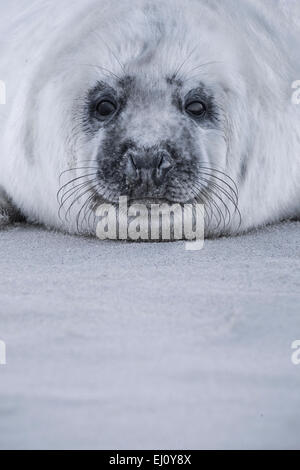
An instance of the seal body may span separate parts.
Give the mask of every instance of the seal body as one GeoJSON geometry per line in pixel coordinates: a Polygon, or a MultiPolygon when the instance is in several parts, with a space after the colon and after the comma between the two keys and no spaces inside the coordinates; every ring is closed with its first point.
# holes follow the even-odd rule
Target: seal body
{"type": "Polygon", "coordinates": [[[21,213],[29,221],[70,232],[94,233],[93,215],[98,204],[103,201],[115,204],[120,196],[126,195],[133,201],[164,201],[183,204],[198,201],[205,205],[207,218],[206,235],[234,234],[269,223],[300,215],[300,108],[297,97],[297,81],[300,77],[300,8],[298,0],[239,0],[186,0],[74,0],[71,10],[69,1],[56,2],[49,0],[23,2],[15,0],[4,10],[1,20],[0,80],[6,85],[5,104],[0,104],[0,177],[2,221],[8,222],[9,214],[21,213]]]}

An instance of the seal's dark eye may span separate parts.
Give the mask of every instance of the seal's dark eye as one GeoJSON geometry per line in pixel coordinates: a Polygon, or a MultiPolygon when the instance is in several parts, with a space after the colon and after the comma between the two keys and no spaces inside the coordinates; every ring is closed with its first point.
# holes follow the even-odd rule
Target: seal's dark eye
{"type": "Polygon", "coordinates": [[[206,110],[206,107],[204,103],[200,101],[194,101],[189,103],[188,103],[185,108],[186,112],[196,117],[201,117],[205,114],[206,110]]]}
{"type": "Polygon", "coordinates": [[[111,101],[107,100],[103,100],[99,102],[96,107],[97,117],[100,119],[106,119],[110,117],[115,113],[117,108],[116,104],[111,101]]]}

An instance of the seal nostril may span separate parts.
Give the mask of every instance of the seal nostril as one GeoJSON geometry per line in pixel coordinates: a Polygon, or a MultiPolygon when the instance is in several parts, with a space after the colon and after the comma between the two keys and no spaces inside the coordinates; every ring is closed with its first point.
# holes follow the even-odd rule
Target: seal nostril
{"type": "Polygon", "coordinates": [[[172,165],[170,161],[166,156],[167,155],[162,155],[160,161],[158,165],[158,169],[161,170],[166,170],[170,169],[172,165]]]}
{"type": "Polygon", "coordinates": [[[126,166],[126,170],[125,168],[126,175],[130,182],[131,181],[135,181],[137,180],[139,176],[139,172],[136,163],[136,161],[133,154],[131,152],[128,156],[126,166]]]}
{"type": "Polygon", "coordinates": [[[168,172],[172,167],[173,166],[171,161],[170,160],[169,154],[167,154],[164,152],[162,152],[158,159],[158,164],[156,170],[156,178],[159,183],[160,183],[168,172]]]}
{"type": "Polygon", "coordinates": [[[131,161],[132,166],[137,170],[137,165],[133,154],[130,154],[129,158],[131,161]]]}
{"type": "Polygon", "coordinates": [[[128,150],[125,154],[125,172],[127,180],[127,184],[132,185],[138,185],[142,186],[146,184],[151,184],[160,185],[163,181],[166,175],[173,166],[173,161],[171,156],[167,151],[161,150],[161,151],[151,148],[149,149],[140,149],[139,151],[133,150],[128,150]]]}

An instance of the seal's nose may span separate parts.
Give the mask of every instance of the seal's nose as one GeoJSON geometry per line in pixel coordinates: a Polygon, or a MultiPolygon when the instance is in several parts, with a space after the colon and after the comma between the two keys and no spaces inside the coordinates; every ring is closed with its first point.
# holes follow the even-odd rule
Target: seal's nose
{"type": "Polygon", "coordinates": [[[140,184],[141,185],[147,183],[154,183],[157,185],[161,184],[164,180],[167,174],[173,166],[173,161],[171,156],[168,151],[164,150],[147,149],[142,151],[130,150],[126,153],[126,158],[127,160],[125,172],[129,183],[132,183],[136,185],[140,184]]]}

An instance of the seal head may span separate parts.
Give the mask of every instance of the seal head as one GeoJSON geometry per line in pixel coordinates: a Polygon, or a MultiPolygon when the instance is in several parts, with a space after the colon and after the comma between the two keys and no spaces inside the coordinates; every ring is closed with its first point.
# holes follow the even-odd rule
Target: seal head
{"type": "Polygon", "coordinates": [[[276,8],[266,8],[260,0],[242,0],[238,12],[234,1],[176,0],[88,1],[76,0],[71,12],[67,0],[62,0],[60,14],[49,29],[48,14],[49,4],[45,1],[41,9],[28,12],[28,18],[23,20],[22,40],[13,28],[7,56],[16,56],[16,68],[9,78],[17,92],[7,109],[7,118],[1,138],[1,164],[0,185],[13,203],[29,220],[74,233],[95,233],[94,218],[96,208],[102,202],[117,203],[120,196],[126,196],[132,202],[204,203],[206,212],[206,235],[234,233],[298,214],[300,167],[298,158],[300,135],[300,110],[290,103],[290,86],[300,68],[300,54],[290,54],[288,46],[299,35],[299,28],[282,15],[279,22],[276,8]],[[34,40],[36,46],[34,58],[27,57],[34,40]]]}

